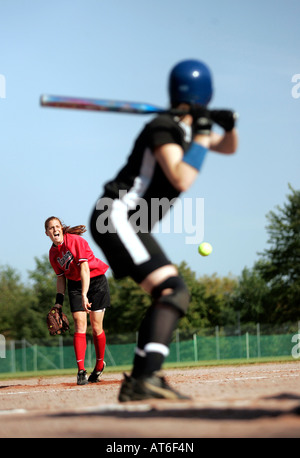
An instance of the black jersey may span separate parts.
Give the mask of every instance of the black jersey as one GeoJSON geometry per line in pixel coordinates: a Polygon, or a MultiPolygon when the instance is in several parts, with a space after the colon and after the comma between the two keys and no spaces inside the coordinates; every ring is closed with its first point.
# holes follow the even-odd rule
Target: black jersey
{"type": "MultiPolygon", "coordinates": [[[[149,211],[151,213],[151,202],[154,199],[166,199],[170,202],[174,199],[179,196],[180,192],[170,183],[157,161],[153,153],[156,148],[165,144],[175,143],[181,146],[185,152],[190,145],[191,139],[191,128],[180,122],[177,119],[167,115],[159,115],[147,124],[139,135],[125,166],[119,172],[116,177],[105,185],[105,196],[115,199],[120,198],[120,193],[126,193],[126,201],[129,206],[129,211],[134,211],[139,203],[139,199],[144,199],[147,203],[149,211]]],[[[156,221],[149,214],[149,219],[152,223],[152,228],[156,221]]],[[[161,219],[164,212],[160,212],[156,220],[161,219]]]]}
{"type": "Polygon", "coordinates": [[[154,152],[156,148],[165,144],[179,144],[185,153],[191,142],[191,128],[177,119],[167,115],[159,115],[147,124],[138,136],[126,163],[113,180],[106,183],[104,193],[97,202],[92,214],[90,228],[94,239],[105,255],[116,278],[122,278],[129,275],[139,284],[153,271],[171,263],[167,256],[151,234],[154,225],[168,212],[180,193],[167,179],[155,157],[154,152]]]}

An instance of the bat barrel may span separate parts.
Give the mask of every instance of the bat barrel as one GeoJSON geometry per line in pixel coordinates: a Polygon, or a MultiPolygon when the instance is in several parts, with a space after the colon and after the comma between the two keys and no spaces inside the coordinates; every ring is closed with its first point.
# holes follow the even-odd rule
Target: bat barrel
{"type": "MultiPolygon", "coordinates": [[[[189,111],[180,109],[165,109],[152,104],[146,103],[100,99],[83,98],[48,95],[41,95],[40,102],[41,106],[46,107],[51,107],[73,109],[94,111],[107,112],[129,113],[134,114],[170,114],[174,116],[181,116],[189,113],[189,111]]],[[[197,114],[197,110],[199,110],[199,117],[201,113],[201,110],[205,110],[211,114],[211,118],[218,124],[218,120],[213,118],[214,114],[219,116],[221,115],[220,111],[223,111],[223,117],[226,111],[233,114],[236,119],[238,113],[234,113],[229,110],[209,110],[204,107],[198,106],[194,112],[195,107],[190,111],[193,115],[197,114]]]]}
{"type": "Polygon", "coordinates": [[[80,98],[59,96],[47,95],[41,95],[40,102],[41,106],[46,107],[66,108],[73,109],[78,109],[96,111],[128,113],[139,114],[148,114],[164,112],[164,109],[152,104],[135,102],[118,101],[110,100],[96,99],[80,98]]]}

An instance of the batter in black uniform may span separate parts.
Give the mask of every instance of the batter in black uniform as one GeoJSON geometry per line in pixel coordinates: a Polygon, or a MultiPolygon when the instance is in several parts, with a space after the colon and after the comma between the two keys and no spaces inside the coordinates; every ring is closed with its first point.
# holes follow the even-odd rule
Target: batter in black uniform
{"type": "Polygon", "coordinates": [[[233,111],[219,112],[218,123],[225,131],[221,135],[212,131],[213,121],[206,107],[210,101],[213,93],[212,76],[208,67],[202,62],[195,60],[185,60],[174,66],[169,77],[169,91],[171,107],[182,109],[192,109],[190,113],[180,117],[168,115],[159,115],[146,125],[138,137],[126,164],[112,181],[106,183],[103,194],[96,204],[91,219],[91,229],[94,239],[104,253],[116,279],[130,276],[147,292],[152,295],[153,301],[140,326],[138,340],[131,375],[125,374],[118,398],[122,402],[152,398],[180,399],[186,397],[169,386],[160,371],[164,361],[169,352],[169,347],[173,332],[176,328],[179,320],[187,311],[189,303],[188,291],[176,268],[168,258],[151,234],[154,224],[164,216],[162,209],[169,210],[173,200],[190,187],[197,177],[208,151],[230,154],[236,152],[238,139],[233,111]],[[164,205],[160,205],[163,199],[164,205]]]}

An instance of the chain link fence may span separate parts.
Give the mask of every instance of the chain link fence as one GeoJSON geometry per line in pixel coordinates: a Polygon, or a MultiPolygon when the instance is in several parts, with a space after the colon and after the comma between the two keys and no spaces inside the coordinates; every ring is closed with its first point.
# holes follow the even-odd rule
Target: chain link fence
{"type": "MultiPolygon", "coordinates": [[[[284,324],[275,328],[268,325],[253,324],[234,328],[223,328],[217,326],[213,329],[204,329],[186,332],[181,330],[176,330],[170,348],[170,352],[165,363],[176,363],[210,361],[217,361],[229,359],[241,359],[283,357],[291,357],[295,359],[300,359],[300,322],[289,324],[284,324]]],[[[5,340],[2,335],[0,341],[0,373],[6,373],[71,369],[76,367],[72,336],[67,335],[31,342],[24,339],[20,340],[5,340]]],[[[132,364],[137,337],[136,333],[117,335],[111,335],[107,334],[107,343],[105,357],[107,364],[111,366],[124,366],[132,364]]],[[[92,336],[87,336],[86,367],[93,368],[95,363],[95,354],[92,336]]]]}

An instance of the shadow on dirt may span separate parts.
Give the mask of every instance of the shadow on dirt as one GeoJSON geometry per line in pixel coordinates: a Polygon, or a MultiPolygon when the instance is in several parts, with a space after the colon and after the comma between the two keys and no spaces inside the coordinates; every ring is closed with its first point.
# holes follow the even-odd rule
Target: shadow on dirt
{"type": "Polygon", "coordinates": [[[258,402],[265,404],[261,407],[230,406],[229,402],[227,406],[207,407],[189,406],[187,407],[182,404],[177,404],[172,408],[169,403],[164,409],[161,405],[158,409],[148,404],[133,403],[125,404],[105,405],[84,411],[63,412],[49,416],[56,417],[81,416],[93,416],[123,418],[125,419],[129,418],[133,419],[140,418],[171,418],[217,420],[253,420],[265,417],[268,418],[277,417],[285,415],[293,415],[300,416],[300,395],[292,393],[284,393],[274,396],[260,398],[258,402]],[[288,407],[284,405],[284,401],[297,401],[296,405],[288,407]],[[269,401],[279,401],[279,405],[275,407],[268,407],[269,401]],[[280,405],[282,400],[282,407],[280,405]]]}

